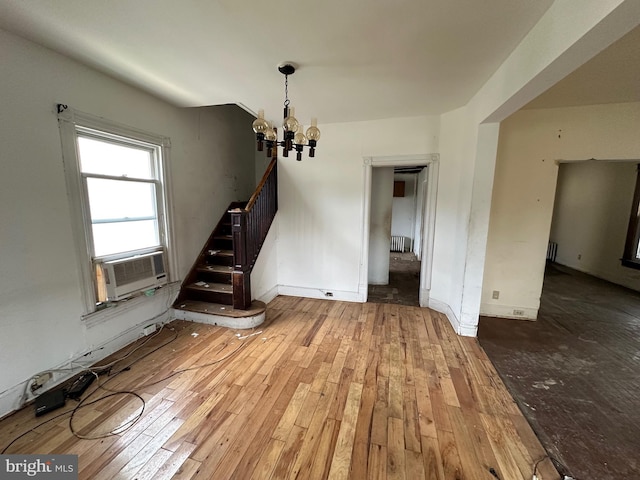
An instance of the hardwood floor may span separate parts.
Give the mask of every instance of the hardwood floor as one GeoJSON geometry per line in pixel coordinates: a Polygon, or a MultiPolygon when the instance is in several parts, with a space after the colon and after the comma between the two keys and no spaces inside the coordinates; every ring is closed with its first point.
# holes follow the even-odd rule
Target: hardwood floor
{"type": "Polygon", "coordinates": [[[548,264],[537,322],[484,318],[480,320],[479,339],[548,451],[557,462],[560,471],[578,479],[616,480],[640,478],[640,348],[640,293],[613,284],[557,264],[548,264]]]}
{"type": "MultiPolygon", "coordinates": [[[[535,463],[540,480],[560,478],[476,339],[457,337],[444,316],[427,309],[386,304],[359,304],[278,296],[268,307],[266,323],[254,331],[234,332],[220,327],[175,321],[136,352],[113,367],[114,373],[132,365],[120,374],[99,377],[104,389],[97,390],[89,401],[116,390],[135,390],[146,403],[141,419],[129,428],[98,440],[76,439],[68,428],[69,414],[38,427],[42,421],[59,414],[58,410],[36,420],[30,407],[0,421],[0,449],[23,432],[30,431],[4,453],[66,453],[79,455],[80,479],[255,479],[322,478],[382,479],[531,480],[535,463]],[[172,372],[189,369],[166,379],[172,372]]],[[[78,410],[73,419],[75,429],[84,436],[105,434],[140,414],[141,399],[121,393],[78,410]]]]}
{"type": "Polygon", "coordinates": [[[368,302],[373,303],[389,303],[408,306],[419,306],[420,274],[421,264],[414,254],[409,252],[390,252],[389,259],[389,283],[386,285],[368,285],[368,302]]]}

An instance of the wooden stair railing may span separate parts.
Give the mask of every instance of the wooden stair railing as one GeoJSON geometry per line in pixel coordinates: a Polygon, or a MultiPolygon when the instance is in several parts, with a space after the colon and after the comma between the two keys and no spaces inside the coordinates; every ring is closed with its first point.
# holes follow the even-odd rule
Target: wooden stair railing
{"type": "Polygon", "coordinates": [[[183,282],[177,298],[173,305],[178,310],[187,310],[210,314],[214,313],[235,316],[234,310],[251,310],[250,274],[278,207],[277,196],[277,174],[276,161],[272,160],[261,181],[249,202],[235,202],[231,203],[211,234],[183,282]]]}
{"type": "Polygon", "coordinates": [[[174,308],[180,309],[184,307],[183,303],[198,302],[216,303],[226,305],[232,305],[232,288],[233,254],[231,227],[231,218],[228,210],[236,208],[244,208],[246,202],[233,202],[229,206],[209,237],[191,269],[183,281],[180,292],[174,304],[174,308]]]}
{"type": "Polygon", "coordinates": [[[231,231],[233,242],[233,270],[232,274],[233,296],[233,308],[238,309],[248,309],[251,303],[251,296],[250,275],[270,227],[278,209],[277,184],[277,160],[273,159],[265,172],[261,181],[253,195],[245,207],[231,209],[231,231]]]}

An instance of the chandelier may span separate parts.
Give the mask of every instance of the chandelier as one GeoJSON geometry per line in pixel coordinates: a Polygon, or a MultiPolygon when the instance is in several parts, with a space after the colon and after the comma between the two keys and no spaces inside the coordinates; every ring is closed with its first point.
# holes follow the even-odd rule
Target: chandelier
{"type": "Polygon", "coordinates": [[[291,150],[296,149],[296,161],[302,161],[302,153],[305,146],[309,146],[309,157],[315,157],[315,149],[320,136],[320,131],[317,127],[317,120],[313,117],[311,121],[311,126],[307,129],[305,134],[303,127],[295,117],[294,107],[290,107],[290,102],[288,98],[288,76],[295,72],[295,66],[289,63],[278,65],[278,71],[285,76],[285,94],[283,122],[282,126],[284,131],[283,140],[278,141],[277,130],[272,124],[264,119],[264,110],[259,110],[258,117],[253,123],[253,129],[256,134],[257,146],[257,151],[263,151],[265,144],[267,149],[266,156],[276,158],[277,156],[277,146],[283,147],[283,156],[288,157],[291,150]]]}

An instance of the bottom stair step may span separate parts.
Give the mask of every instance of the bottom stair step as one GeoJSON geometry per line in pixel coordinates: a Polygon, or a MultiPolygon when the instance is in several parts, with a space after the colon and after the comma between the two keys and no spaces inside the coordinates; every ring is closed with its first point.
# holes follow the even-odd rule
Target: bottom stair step
{"type": "Polygon", "coordinates": [[[233,306],[214,303],[192,300],[186,300],[173,305],[175,318],[185,320],[239,329],[253,328],[263,323],[265,318],[266,304],[262,302],[254,300],[248,310],[244,310],[234,309],[233,306]]]}

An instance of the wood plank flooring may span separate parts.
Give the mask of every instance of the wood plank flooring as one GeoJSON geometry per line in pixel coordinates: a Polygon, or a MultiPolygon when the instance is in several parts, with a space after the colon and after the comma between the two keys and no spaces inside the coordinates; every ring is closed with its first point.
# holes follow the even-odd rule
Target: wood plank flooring
{"type": "MultiPolygon", "coordinates": [[[[268,305],[266,323],[253,331],[234,332],[220,327],[175,321],[136,352],[113,367],[114,373],[132,365],[120,374],[99,377],[105,389],[96,390],[89,401],[117,390],[133,390],[147,402],[140,420],[127,429],[98,440],[78,439],[68,430],[69,414],[38,427],[42,421],[60,414],[58,410],[36,420],[30,407],[0,421],[0,449],[24,432],[30,432],[15,443],[5,453],[70,453],[79,455],[80,478],[87,479],[338,479],[531,480],[535,464],[540,480],[560,478],[476,339],[457,337],[444,316],[427,309],[386,304],[361,304],[287,297],[278,297],[268,305]]],[[[76,431],[87,437],[109,432],[140,414],[143,402],[135,396],[118,394],[77,410],[73,421],[76,431]]]]}
{"type": "Polygon", "coordinates": [[[536,322],[486,318],[480,320],[479,339],[542,441],[562,472],[579,479],[615,480],[640,478],[640,293],[624,288],[557,264],[548,264],[538,318],[536,322]]]}

